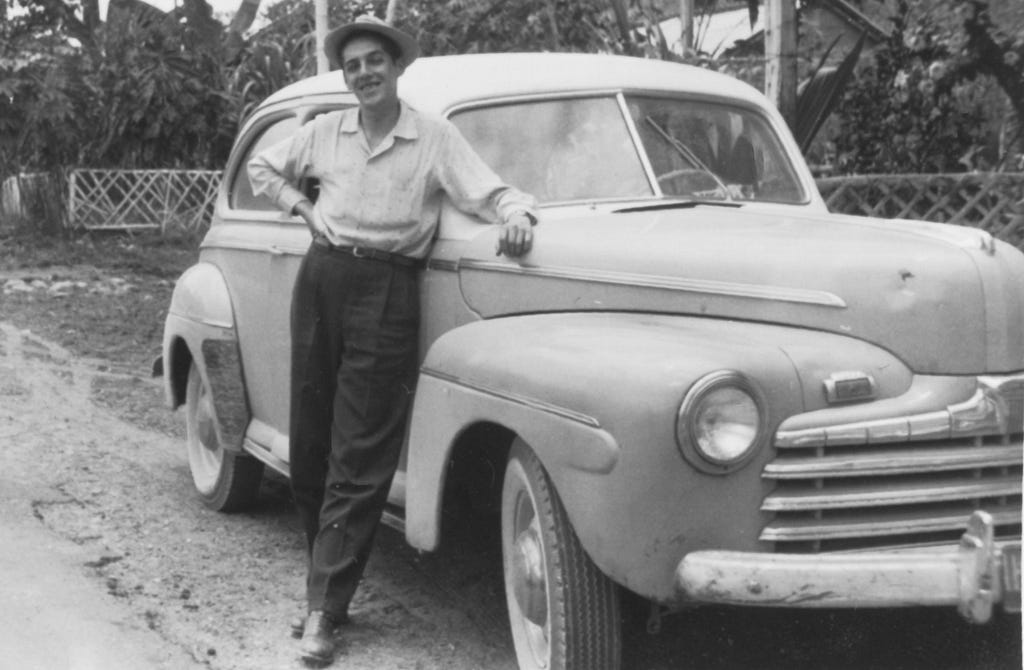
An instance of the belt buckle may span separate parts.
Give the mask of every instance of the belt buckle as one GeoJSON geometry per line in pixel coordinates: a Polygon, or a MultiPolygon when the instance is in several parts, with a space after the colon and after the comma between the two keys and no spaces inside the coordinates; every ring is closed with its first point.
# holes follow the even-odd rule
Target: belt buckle
{"type": "Polygon", "coordinates": [[[360,247],[358,246],[353,246],[351,249],[352,255],[357,258],[367,258],[371,256],[360,247]]]}

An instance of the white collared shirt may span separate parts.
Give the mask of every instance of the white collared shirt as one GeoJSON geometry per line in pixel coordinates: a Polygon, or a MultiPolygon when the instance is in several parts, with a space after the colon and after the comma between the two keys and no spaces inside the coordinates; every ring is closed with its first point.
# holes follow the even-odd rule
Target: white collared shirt
{"type": "Polygon", "coordinates": [[[248,172],[255,194],[265,194],[287,213],[305,197],[295,186],[304,176],[320,179],[320,193],[313,209],[332,244],[366,246],[422,259],[427,254],[439,217],[443,195],[447,194],[456,207],[490,222],[503,221],[516,212],[524,212],[536,220],[535,199],[505,184],[482,160],[450,121],[421,114],[402,103],[399,119],[390,133],[371,151],[359,123],[359,109],[355,107],[318,116],[291,137],[260,152],[248,163],[248,172]]]}

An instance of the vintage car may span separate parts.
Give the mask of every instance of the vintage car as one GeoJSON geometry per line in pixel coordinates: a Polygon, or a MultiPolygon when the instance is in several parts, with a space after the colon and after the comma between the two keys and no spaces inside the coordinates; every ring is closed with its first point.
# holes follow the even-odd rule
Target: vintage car
{"type": "MultiPolygon", "coordinates": [[[[660,61],[580,54],[488,54],[418,59],[400,79],[400,94],[412,107],[449,118],[498,173],[542,203],[533,251],[519,259],[495,256],[496,228],[446,207],[422,279],[422,361],[405,452],[386,516],[418,550],[434,550],[443,541],[442,505],[453,488],[472,495],[500,526],[510,626],[520,667],[590,670],[620,666],[620,600],[625,589],[652,602],[652,625],[662,611],[703,603],[793,608],[950,606],[977,623],[1004,609],[1019,611],[1022,453],[1024,426],[1024,254],[975,228],[829,214],[780,114],[752,87],[713,72],[660,61]]],[[[321,113],[355,104],[338,73],[303,80],[274,94],[245,122],[226,168],[214,215],[197,263],[178,280],[167,319],[161,360],[169,405],[186,407],[188,459],[199,498],[214,510],[238,510],[254,498],[264,467],[288,474],[289,305],[294,276],[311,239],[304,224],[252,192],[244,167],[250,156],[321,113]]]]}

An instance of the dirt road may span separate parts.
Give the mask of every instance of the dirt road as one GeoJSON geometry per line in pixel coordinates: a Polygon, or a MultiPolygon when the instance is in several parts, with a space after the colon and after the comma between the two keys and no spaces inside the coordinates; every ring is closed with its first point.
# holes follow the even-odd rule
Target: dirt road
{"type": "MultiPolygon", "coordinates": [[[[131,667],[148,670],[297,668],[295,641],[288,636],[287,621],[302,610],[303,551],[301,537],[282,480],[268,479],[258,507],[249,514],[228,516],[206,511],[193,496],[180,436],[140,429],[94,401],[111,385],[131,385],[142,403],[160,398],[155,383],[138,370],[119,369],[104,361],[80,358],[9,323],[0,322],[0,507],[2,511],[0,602],[12,603],[15,595],[29,620],[16,621],[0,616],[0,670],[86,670],[118,667],[94,661],[115,639],[125,651],[142,650],[131,667]],[[40,653],[23,662],[3,653],[32,636],[55,645],[84,644],[75,662],[62,666],[40,653]],[[35,606],[63,574],[74,612],[35,606]]],[[[668,670],[672,668],[1021,668],[1019,617],[1005,618],[986,628],[970,628],[949,611],[780,613],[709,608],[668,617],[659,636],[646,635],[642,613],[627,623],[626,670],[668,670]]],[[[351,669],[514,670],[496,554],[489,538],[474,552],[452,550],[421,556],[409,549],[398,534],[384,529],[352,610],[353,622],[344,629],[342,659],[334,665],[351,669]]]]}

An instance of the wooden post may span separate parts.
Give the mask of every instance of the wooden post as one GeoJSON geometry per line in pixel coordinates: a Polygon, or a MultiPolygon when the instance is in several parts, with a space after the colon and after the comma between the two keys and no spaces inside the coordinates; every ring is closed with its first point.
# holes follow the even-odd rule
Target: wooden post
{"type": "MultiPolygon", "coordinates": [[[[68,223],[67,227],[72,230],[75,226],[75,222],[77,211],[76,194],[77,196],[77,184],[76,182],[78,174],[77,170],[70,170],[68,177],[68,204],[67,219],[68,223]]],[[[18,186],[20,191],[20,179],[19,177],[18,186]]]]}
{"type": "Polygon", "coordinates": [[[328,72],[330,68],[329,62],[326,54],[324,51],[324,45],[328,29],[328,15],[327,0],[314,0],[315,36],[315,42],[317,69],[317,74],[322,74],[328,72]]]}
{"type": "Polygon", "coordinates": [[[694,41],[694,31],[693,27],[695,14],[695,0],[679,0],[679,12],[681,32],[680,41],[680,46],[681,54],[685,57],[692,54],[695,46],[694,41]]]}
{"type": "Polygon", "coordinates": [[[797,36],[794,0],[766,0],[765,37],[766,64],[765,79],[765,89],[767,97],[774,103],[792,129],[795,120],[797,73],[797,36]]]}

